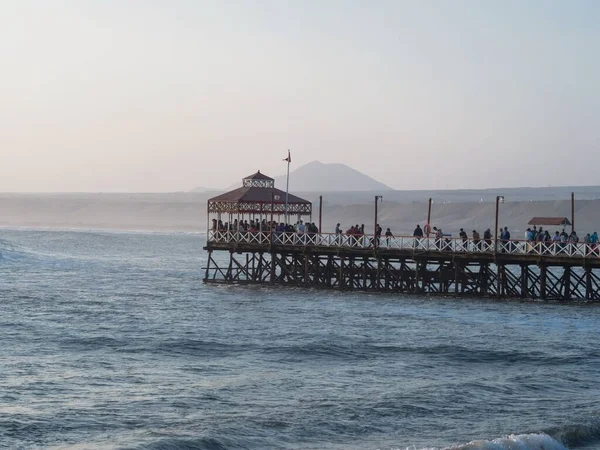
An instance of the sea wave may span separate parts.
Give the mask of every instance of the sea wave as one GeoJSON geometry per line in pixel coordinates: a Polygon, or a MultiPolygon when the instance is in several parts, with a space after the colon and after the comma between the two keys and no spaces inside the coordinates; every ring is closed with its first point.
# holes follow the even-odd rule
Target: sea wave
{"type": "Polygon", "coordinates": [[[595,418],[586,423],[576,424],[552,428],[545,430],[545,433],[549,435],[569,448],[581,447],[600,441],[600,418],[595,418]]]}
{"type": "MultiPolygon", "coordinates": [[[[600,436],[600,427],[596,423],[586,425],[575,425],[555,428],[541,433],[514,434],[491,440],[474,440],[467,443],[445,447],[441,450],[566,450],[588,445],[598,440],[600,436]]],[[[190,450],[224,450],[241,447],[236,442],[230,442],[220,439],[200,437],[202,438],[164,438],[149,444],[142,446],[146,449],[159,450],[183,449],[190,450]]],[[[436,448],[425,448],[421,450],[440,450],[436,448]]],[[[301,444],[297,448],[304,448],[301,444]]],[[[307,448],[314,448],[310,444],[307,448]]]]}
{"type": "MultiPolygon", "coordinates": [[[[463,444],[446,447],[442,450],[564,450],[585,447],[600,441],[600,419],[594,419],[586,423],[559,426],[550,428],[539,433],[515,434],[504,437],[491,440],[476,440],[463,444]]],[[[422,449],[425,450],[434,450],[432,449],[422,449]]]]}
{"type": "MultiPolygon", "coordinates": [[[[138,447],[136,447],[135,450],[189,450],[226,450],[230,447],[224,442],[218,439],[206,437],[194,439],[192,438],[187,439],[179,438],[165,438],[155,442],[138,447]]],[[[130,450],[134,449],[126,449],[130,450]]]]}
{"type": "Polygon", "coordinates": [[[4,239],[0,239],[0,264],[14,264],[25,263],[33,259],[40,259],[43,255],[37,254],[32,250],[15,244],[10,241],[4,239]]]}
{"type": "Polygon", "coordinates": [[[11,263],[16,263],[27,262],[31,260],[36,261],[51,261],[55,259],[55,255],[39,251],[34,250],[31,248],[16,244],[6,239],[0,239],[0,262],[11,263]]]}
{"type": "Polygon", "coordinates": [[[566,447],[560,442],[548,435],[543,433],[533,433],[531,434],[510,435],[506,437],[489,440],[476,440],[465,444],[447,447],[443,450],[566,450],[566,447]]]}
{"type": "Polygon", "coordinates": [[[497,362],[506,363],[516,363],[525,362],[538,365],[556,366],[572,364],[577,364],[596,355],[556,354],[540,351],[525,351],[514,349],[501,349],[477,348],[459,345],[445,344],[423,345],[399,345],[389,344],[385,345],[361,342],[343,342],[321,341],[276,346],[268,345],[261,349],[265,354],[281,354],[285,356],[318,358],[322,357],[348,359],[370,359],[392,354],[419,355],[431,358],[441,358],[459,363],[485,364],[497,362]]]}

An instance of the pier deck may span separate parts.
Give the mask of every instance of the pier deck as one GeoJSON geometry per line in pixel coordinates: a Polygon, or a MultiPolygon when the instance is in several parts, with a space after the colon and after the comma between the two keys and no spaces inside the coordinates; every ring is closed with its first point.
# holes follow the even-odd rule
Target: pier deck
{"type": "Polygon", "coordinates": [[[401,237],[385,237],[337,235],[333,234],[260,233],[221,231],[210,231],[205,249],[209,253],[204,279],[205,283],[241,283],[274,284],[356,290],[407,293],[423,293],[488,297],[525,298],[565,301],[569,300],[600,301],[600,255],[595,245],[585,243],[569,244],[517,241],[472,240],[401,237]]]}

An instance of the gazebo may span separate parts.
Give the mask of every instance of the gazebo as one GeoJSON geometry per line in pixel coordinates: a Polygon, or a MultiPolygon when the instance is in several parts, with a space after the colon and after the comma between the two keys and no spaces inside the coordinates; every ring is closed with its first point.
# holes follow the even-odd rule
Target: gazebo
{"type": "MultiPolygon", "coordinates": [[[[243,179],[241,187],[215,197],[208,200],[207,209],[207,226],[211,218],[231,224],[235,218],[238,222],[245,219],[259,219],[260,223],[264,220],[270,221],[271,217],[281,223],[281,216],[286,216],[286,193],[274,187],[274,179],[263,174],[259,171],[243,179]]],[[[288,193],[287,198],[287,216],[296,216],[300,221],[303,216],[309,216],[309,222],[312,218],[312,202],[288,193]]]]}

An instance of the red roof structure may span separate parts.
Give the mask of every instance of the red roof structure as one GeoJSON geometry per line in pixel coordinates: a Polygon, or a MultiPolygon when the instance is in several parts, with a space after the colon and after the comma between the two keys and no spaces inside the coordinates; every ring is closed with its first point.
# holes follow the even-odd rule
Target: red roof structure
{"type": "Polygon", "coordinates": [[[243,181],[252,180],[252,181],[257,180],[264,180],[274,182],[274,180],[266,175],[261,173],[259,169],[255,174],[249,176],[243,179],[243,181]]]}
{"type": "MultiPolygon", "coordinates": [[[[212,198],[208,200],[208,213],[253,214],[271,214],[271,210],[275,215],[285,214],[286,193],[274,187],[274,180],[258,171],[254,174],[247,177],[242,180],[242,187],[233,190],[212,198]]],[[[300,216],[311,215],[312,211],[312,202],[288,193],[288,214],[300,216]]]]}
{"type": "Polygon", "coordinates": [[[571,224],[568,218],[564,217],[534,217],[527,223],[530,225],[538,225],[559,226],[570,226],[571,224]]]}

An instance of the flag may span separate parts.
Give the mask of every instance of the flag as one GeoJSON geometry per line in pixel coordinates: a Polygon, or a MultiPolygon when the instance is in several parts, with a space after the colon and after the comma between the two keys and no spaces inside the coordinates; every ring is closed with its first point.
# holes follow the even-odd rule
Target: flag
{"type": "Polygon", "coordinates": [[[291,155],[289,151],[288,152],[288,157],[283,160],[284,161],[288,161],[286,162],[291,163],[291,155]]]}

